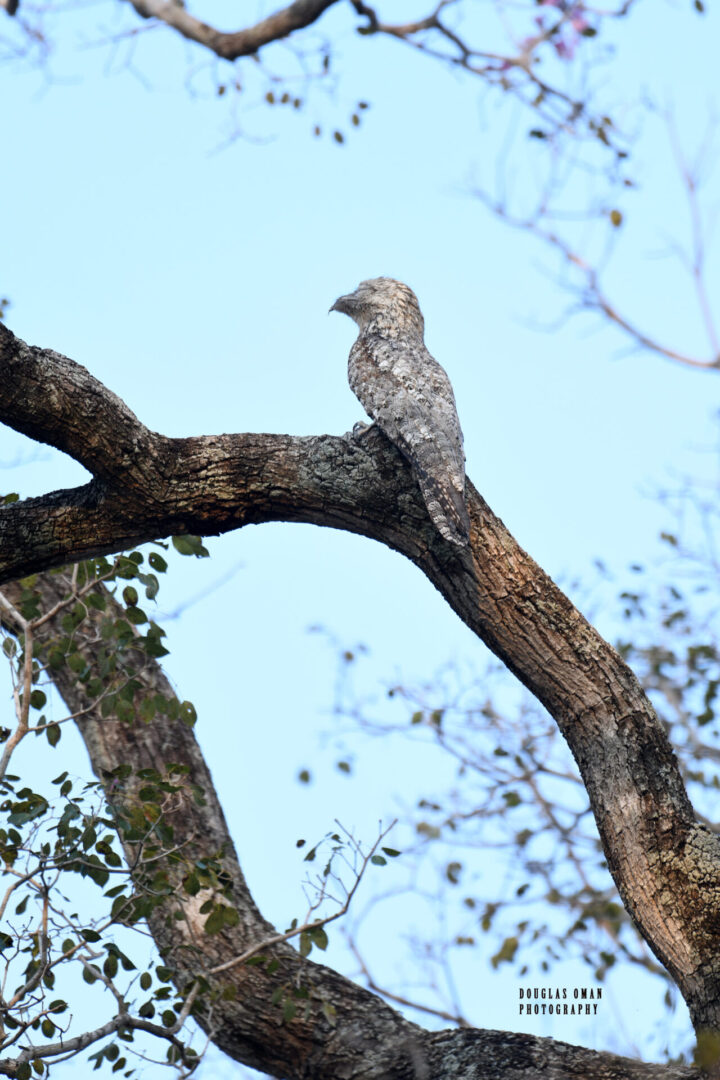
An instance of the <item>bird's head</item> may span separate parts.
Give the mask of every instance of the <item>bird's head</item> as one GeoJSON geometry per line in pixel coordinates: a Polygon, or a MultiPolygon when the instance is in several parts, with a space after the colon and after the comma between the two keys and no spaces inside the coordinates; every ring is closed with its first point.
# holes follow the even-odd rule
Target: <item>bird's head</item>
{"type": "Polygon", "coordinates": [[[361,333],[368,331],[388,337],[415,336],[422,340],[424,331],[424,320],[415,294],[406,284],[388,277],[381,277],[361,282],[354,292],[339,297],[330,310],[346,314],[356,322],[361,333]]]}

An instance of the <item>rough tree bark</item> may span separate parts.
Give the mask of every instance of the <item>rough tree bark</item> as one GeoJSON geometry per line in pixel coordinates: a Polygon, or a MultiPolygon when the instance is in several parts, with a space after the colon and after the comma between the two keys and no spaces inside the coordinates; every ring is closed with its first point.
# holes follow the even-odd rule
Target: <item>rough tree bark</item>
{"type": "MultiPolygon", "coordinates": [[[[651,706],[630,669],[517,544],[470,483],[467,490],[473,542],[467,552],[443,541],[430,523],[410,473],[397,451],[376,431],[357,443],[352,438],[228,435],[172,440],[146,429],[122,403],[79,365],[49,350],[30,348],[0,325],[0,419],[17,430],[69,453],[94,475],[90,484],[0,508],[0,582],[180,531],[210,535],[262,521],[302,521],[342,528],[382,541],[410,558],[433,582],[456,612],[546,706],[568,741],[588,791],[609,866],[623,900],[643,936],[680,987],[698,1032],[720,1030],[720,967],[715,946],[720,908],[720,840],[695,819],[669,744],[651,706]]],[[[317,1000],[332,1000],[339,1017],[334,1028],[320,1017],[280,1027],[257,980],[271,993],[273,988],[259,969],[231,969],[227,976],[240,992],[221,1025],[218,1044],[239,1059],[282,1077],[345,1077],[534,1076],[692,1076],[695,1070],[643,1065],[525,1036],[466,1030],[429,1034],[398,1016],[374,996],[284,947],[278,947],[281,977],[311,980],[317,1000]]],[[[186,760],[212,789],[195,744],[179,744],[180,732],[104,724],[93,716],[84,722],[84,734],[96,771],[118,764],[186,760]]],[[[269,930],[253,905],[235,860],[229,860],[243,920],[235,933],[197,943],[213,967],[213,956],[233,957],[269,930]]],[[[190,843],[226,832],[220,809],[211,799],[208,821],[189,821],[190,843]]],[[[184,943],[157,929],[158,945],[170,954],[184,943]]],[[[75,712],[77,688],[65,684],[60,689],[75,712]]]]}

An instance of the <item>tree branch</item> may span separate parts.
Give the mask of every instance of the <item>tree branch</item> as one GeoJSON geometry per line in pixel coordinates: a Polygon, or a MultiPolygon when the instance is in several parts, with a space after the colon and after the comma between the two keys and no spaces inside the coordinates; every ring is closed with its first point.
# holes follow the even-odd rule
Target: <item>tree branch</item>
{"type": "Polygon", "coordinates": [[[152,436],[122,401],[93,377],[84,367],[54,351],[28,346],[0,323],[0,369],[3,381],[3,391],[0,397],[0,420],[32,439],[48,444],[68,454],[99,479],[121,479],[124,467],[130,468],[147,449],[152,436]],[[114,430],[116,440],[114,446],[108,439],[109,432],[114,430]]]}
{"type": "Polygon", "coordinates": [[[337,0],[298,0],[251,27],[240,31],[228,32],[219,31],[190,14],[179,0],[130,0],[131,4],[142,18],[155,18],[165,23],[184,37],[206,47],[222,59],[232,61],[240,57],[256,54],[263,46],[286,37],[295,31],[313,23],[337,0]]]}
{"type": "Polygon", "coordinates": [[[710,356],[702,357],[680,352],[652,336],[620,310],[604,289],[600,271],[552,227],[542,222],[550,216],[547,196],[542,200],[535,212],[528,217],[519,217],[512,214],[502,199],[493,199],[485,192],[476,189],[475,194],[499,219],[514,228],[528,232],[557,252],[578,279],[561,283],[577,300],[577,307],[571,310],[596,312],[622,332],[633,345],[690,368],[712,371],[720,371],[720,353],[717,334],[709,304],[704,274],[705,238],[697,197],[697,180],[680,156],[678,161],[681,177],[686,189],[691,217],[693,255],[689,266],[700,311],[710,346],[710,356]]]}
{"type": "MultiPolygon", "coordinates": [[[[215,994],[211,1015],[195,1009],[194,1015],[220,1049],[240,1062],[287,1080],[338,1080],[415,1080],[422,1076],[456,1080],[505,1080],[513,1073],[534,1080],[702,1080],[699,1070],[685,1066],[648,1064],[528,1035],[470,1029],[428,1032],[405,1019],[370,992],[329,969],[302,958],[285,941],[267,946],[274,929],[264,920],[250,895],[209,773],[192,730],[181,721],[163,717],[147,724],[118,722],[92,707],[87,690],[66,665],[50,672],[71,711],[87,710],[78,724],[97,776],[103,778],[121,763],[131,764],[134,772],[150,769],[163,773],[168,763],[187,765],[192,780],[204,793],[205,801],[188,800],[169,818],[176,847],[181,846],[190,862],[211,858],[219,851],[231,884],[229,900],[241,916],[237,925],[212,936],[204,932],[196,901],[184,894],[179,882],[173,902],[183,907],[185,919],[172,918],[166,907],[153,909],[147,921],[165,965],[174,970],[174,984],[181,990],[195,985],[198,974],[207,977],[215,994]],[[308,1019],[299,1014],[282,1024],[280,1007],[272,1004],[273,994],[295,987],[307,990],[313,1008],[308,1019]],[[274,971],[266,965],[222,967],[228,958],[254,951],[259,942],[268,947],[262,952],[278,964],[274,971]]],[[[139,710],[145,697],[171,697],[173,692],[159,665],[144,654],[126,656],[141,686],[135,704],[139,710]]],[[[102,614],[93,609],[73,633],[73,648],[92,666],[102,614]]],[[[69,575],[42,574],[35,584],[45,608],[57,607],[70,585],[69,575]]],[[[59,623],[46,622],[37,636],[38,657],[65,633],[59,623]]],[[[77,1050],[116,1028],[115,1021],[72,1042],[77,1050]]],[[[122,797],[132,799],[145,780],[133,774],[124,783],[122,797]]],[[[103,589],[109,619],[121,618],[124,609],[103,589]]],[[[0,1075],[15,1076],[19,1059],[0,1061],[0,1075]]],[[[2,590],[11,602],[19,600],[21,586],[12,584],[2,590]]],[[[171,859],[166,866],[172,882],[183,871],[171,859]]],[[[8,614],[2,614],[4,624],[16,631],[8,614]]],[[[114,788],[109,797],[117,803],[118,793],[114,788]]],[[[128,851],[129,865],[134,866],[133,851],[128,851]]]]}
{"type": "MultiPolygon", "coordinates": [[[[716,929],[720,913],[720,840],[696,820],[673,753],[653,709],[631,670],[515,541],[470,483],[467,491],[472,547],[463,550],[443,540],[432,526],[407,465],[383,435],[372,431],[359,446],[351,438],[230,435],[177,440],[150,433],[142,442],[142,458],[128,460],[121,440],[119,452],[126,462],[121,481],[105,481],[0,508],[0,580],[95,553],[181,531],[213,534],[264,520],[304,521],[350,530],[384,542],[409,557],[439,589],[453,609],[547,708],[571,747],[590,798],[611,873],[625,905],[654,952],[680,986],[697,1029],[720,1029],[720,967],[716,947],[716,929]]],[[[23,427],[28,427],[27,411],[43,419],[30,421],[36,436],[54,444],[56,426],[64,429],[62,384],[51,401],[19,406],[23,427]]],[[[0,386],[16,401],[26,401],[28,389],[23,366],[8,364],[7,357],[26,348],[5,330],[0,338],[0,386]]],[[[110,459],[116,431],[101,424],[113,411],[94,407],[92,440],[102,463],[110,459]]],[[[60,385],[69,377],[74,386],[83,369],[51,352],[41,358],[60,385]]],[[[113,763],[127,759],[119,746],[108,758],[113,763]]],[[[13,424],[12,410],[3,406],[2,415],[13,424]]],[[[81,428],[82,413],[73,419],[81,428]]]]}

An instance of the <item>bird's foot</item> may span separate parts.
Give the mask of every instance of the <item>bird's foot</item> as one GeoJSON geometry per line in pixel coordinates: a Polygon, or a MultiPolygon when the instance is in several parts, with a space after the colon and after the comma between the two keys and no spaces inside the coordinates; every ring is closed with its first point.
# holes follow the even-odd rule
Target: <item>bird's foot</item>
{"type": "Polygon", "coordinates": [[[353,426],[352,431],[348,435],[357,442],[376,426],[374,423],[366,423],[358,420],[353,426]]]}

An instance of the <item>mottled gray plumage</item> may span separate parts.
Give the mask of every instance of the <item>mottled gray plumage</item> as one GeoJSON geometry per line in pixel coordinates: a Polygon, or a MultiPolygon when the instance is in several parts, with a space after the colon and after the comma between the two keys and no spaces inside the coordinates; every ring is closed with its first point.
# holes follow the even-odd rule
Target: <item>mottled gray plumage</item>
{"type": "Polygon", "coordinates": [[[350,386],[370,416],[412,465],[431,519],[444,538],[461,546],[467,546],[469,535],[469,520],[464,498],[465,482],[463,440],[451,384],[444,370],[429,353],[424,343],[424,321],[416,296],[408,286],[394,279],[382,277],[361,282],[353,293],[339,297],[331,309],[349,315],[359,327],[359,335],[350,352],[348,370],[350,386]]]}

